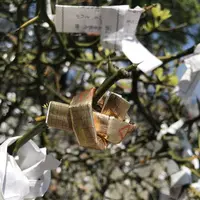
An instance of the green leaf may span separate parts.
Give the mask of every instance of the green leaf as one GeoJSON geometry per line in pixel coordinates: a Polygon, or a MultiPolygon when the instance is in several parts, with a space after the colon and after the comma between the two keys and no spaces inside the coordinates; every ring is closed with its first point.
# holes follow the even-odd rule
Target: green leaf
{"type": "Polygon", "coordinates": [[[175,75],[170,75],[166,78],[168,79],[168,83],[171,85],[176,86],[178,83],[178,77],[175,75]]]}
{"type": "Polygon", "coordinates": [[[165,78],[163,75],[163,68],[157,68],[154,73],[155,73],[155,74],[160,81],[164,80],[165,78]]]}
{"type": "Polygon", "coordinates": [[[171,17],[172,16],[170,10],[168,9],[163,9],[162,11],[161,6],[159,3],[155,6],[157,7],[153,7],[152,10],[152,14],[155,20],[155,23],[154,23],[156,26],[157,27],[165,20],[171,17]]]}
{"type": "Polygon", "coordinates": [[[48,63],[48,61],[44,52],[41,54],[40,60],[44,63],[48,63]]]}
{"type": "Polygon", "coordinates": [[[158,2],[156,6],[152,8],[152,13],[154,18],[160,17],[161,15],[161,6],[158,2]]]}
{"type": "Polygon", "coordinates": [[[148,21],[147,23],[143,25],[144,30],[148,32],[152,31],[154,28],[154,26],[152,22],[148,21]]]}
{"type": "Polygon", "coordinates": [[[159,94],[164,87],[165,89],[165,86],[160,85],[156,85],[156,95],[160,95],[159,94]]]}
{"type": "Polygon", "coordinates": [[[110,55],[112,51],[108,49],[105,49],[104,52],[106,56],[109,56],[110,55]]]}
{"type": "Polygon", "coordinates": [[[26,56],[30,62],[31,61],[34,59],[35,59],[35,55],[31,54],[32,53],[27,53],[26,56]]]}
{"type": "Polygon", "coordinates": [[[93,60],[93,54],[89,52],[86,52],[85,55],[88,60],[93,60]]]}
{"type": "Polygon", "coordinates": [[[170,10],[166,9],[165,8],[162,12],[161,19],[161,21],[163,21],[171,17],[172,16],[170,12],[170,10]]]}
{"type": "Polygon", "coordinates": [[[5,100],[6,98],[6,96],[0,93],[0,99],[5,100]]]}

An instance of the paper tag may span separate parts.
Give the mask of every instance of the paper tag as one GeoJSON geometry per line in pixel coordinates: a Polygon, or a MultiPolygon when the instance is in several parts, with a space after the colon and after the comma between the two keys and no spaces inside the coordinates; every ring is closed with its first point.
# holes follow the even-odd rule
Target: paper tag
{"type": "Polygon", "coordinates": [[[56,12],[55,23],[57,32],[79,33],[98,32],[100,32],[101,26],[101,17],[100,8],[96,7],[88,6],[74,6],[56,5],[56,12]]]}
{"type": "Polygon", "coordinates": [[[125,15],[124,24],[124,39],[130,39],[134,40],[135,38],[135,34],[139,20],[141,15],[144,10],[141,8],[137,6],[137,7],[133,9],[129,9],[125,15]]]}
{"type": "Polygon", "coordinates": [[[80,146],[103,150],[107,147],[108,141],[115,144],[121,142],[126,135],[130,133],[136,129],[136,125],[129,123],[130,119],[127,115],[127,112],[130,106],[128,102],[119,95],[112,93],[106,98],[102,98],[100,106],[102,110],[101,109],[101,113],[96,112],[92,110],[92,101],[94,93],[95,88],[82,92],[74,97],[73,97],[72,101],[69,106],[67,105],[55,102],[51,102],[48,109],[46,122],[49,126],[54,127],[60,129],[68,130],[72,129],[76,136],[78,142],[80,146]],[[71,121],[71,124],[67,123],[71,121]]]}
{"type": "Polygon", "coordinates": [[[140,64],[136,67],[138,68],[145,73],[146,73],[153,70],[162,64],[162,61],[161,61],[151,53],[135,38],[135,40],[123,40],[122,43],[122,50],[124,53],[132,63],[136,64],[140,64]]]}
{"type": "Polygon", "coordinates": [[[100,33],[101,44],[106,48],[123,51],[124,53],[132,63],[137,64],[139,69],[146,73],[154,69],[162,64],[162,62],[149,52],[141,43],[137,41],[135,34],[140,17],[140,16],[143,11],[143,9],[137,6],[137,7],[133,9],[129,9],[129,5],[117,6],[94,7],[88,6],[74,6],[56,5],[56,10],[55,23],[57,32],[80,33],[100,33]]]}
{"type": "Polygon", "coordinates": [[[124,36],[124,17],[129,7],[130,6],[126,5],[124,6],[120,6],[102,7],[101,10],[102,19],[101,36],[101,42],[104,47],[104,48],[108,48],[116,50],[121,50],[121,42],[124,36]]]}

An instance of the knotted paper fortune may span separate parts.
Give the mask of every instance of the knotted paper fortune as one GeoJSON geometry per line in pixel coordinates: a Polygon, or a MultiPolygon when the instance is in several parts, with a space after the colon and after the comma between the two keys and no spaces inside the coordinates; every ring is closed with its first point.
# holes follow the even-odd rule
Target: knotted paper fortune
{"type": "Polygon", "coordinates": [[[117,51],[122,51],[133,64],[138,64],[138,69],[142,70],[145,74],[153,70],[162,64],[162,62],[140,43],[136,37],[136,31],[139,20],[142,13],[144,9],[138,6],[133,9],[129,9],[129,5],[111,6],[104,6],[100,7],[90,6],[78,6],[56,5],[56,12],[54,21],[57,32],[76,33],[84,33],[91,34],[100,35],[100,42],[104,48],[111,49],[117,51]]]}
{"type": "Polygon", "coordinates": [[[74,97],[69,105],[52,101],[49,105],[47,115],[46,122],[50,128],[51,127],[61,129],[67,131],[73,131],[75,135],[80,146],[96,149],[100,149],[102,150],[107,148],[108,142],[116,144],[121,142],[126,135],[130,133],[136,129],[136,125],[128,123],[127,116],[127,112],[130,106],[128,102],[120,96],[112,92],[107,98],[102,98],[101,103],[101,112],[97,112],[93,110],[92,106],[92,102],[95,89],[93,88],[80,93],[74,97]]]}

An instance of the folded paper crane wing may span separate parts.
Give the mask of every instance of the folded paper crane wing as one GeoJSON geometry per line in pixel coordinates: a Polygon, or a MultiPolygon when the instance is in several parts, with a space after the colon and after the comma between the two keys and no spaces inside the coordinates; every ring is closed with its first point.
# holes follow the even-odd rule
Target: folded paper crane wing
{"type": "Polygon", "coordinates": [[[124,99],[115,93],[111,93],[107,98],[102,98],[99,104],[101,107],[101,112],[97,112],[92,109],[92,102],[95,89],[94,89],[84,91],[74,97],[69,105],[52,101],[49,105],[46,122],[48,126],[68,131],[72,131],[74,132],[78,142],[80,146],[96,149],[100,149],[102,150],[107,148],[108,142],[115,143],[113,144],[120,143],[127,134],[130,133],[136,129],[136,124],[130,124],[128,119],[127,112],[130,106],[128,102],[124,99]]]}

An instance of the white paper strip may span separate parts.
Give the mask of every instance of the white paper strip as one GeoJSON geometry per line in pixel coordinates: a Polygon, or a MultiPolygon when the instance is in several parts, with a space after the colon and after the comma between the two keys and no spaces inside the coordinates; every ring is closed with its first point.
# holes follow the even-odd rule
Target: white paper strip
{"type": "Polygon", "coordinates": [[[124,25],[124,39],[135,40],[135,35],[138,23],[141,15],[144,10],[138,6],[133,9],[128,9],[127,13],[125,14],[124,25]]]}
{"type": "Polygon", "coordinates": [[[139,42],[135,36],[136,29],[141,15],[143,11],[143,9],[139,7],[132,9],[128,9],[128,6],[117,6],[115,7],[102,7],[101,10],[102,20],[101,37],[101,41],[102,45],[106,48],[123,51],[123,52],[128,58],[131,62],[135,64],[139,64],[137,67],[145,73],[151,71],[163,63],[153,55],[139,42]]]}
{"type": "Polygon", "coordinates": [[[122,50],[127,57],[128,57],[131,62],[135,64],[140,64],[136,67],[145,73],[147,73],[153,70],[162,64],[162,61],[161,61],[151,53],[135,38],[135,40],[123,40],[122,43],[122,50]]]}
{"type": "Polygon", "coordinates": [[[137,7],[133,9],[129,9],[128,5],[119,6],[101,7],[79,6],[74,6],[56,5],[56,10],[55,23],[57,32],[78,33],[100,33],[102,47],[116,50],[123,51],[124,53],[132,63],[137,64],[139,69],[146,73],[156,68],[162,64],[162,62],[149,52],[136,38],[135,34],[140,17],[143,11],[143,9],[137,6],[137,7]]]}
{"type": "Polygon", "coordinates": [[[96,7],[88,6],[72,6],[56,5],[56,10],[55,23],[57,32],[79,33],[98,32],[99,34],[101,27],[101,17],[100,8],[96,7]]]}
{"type": "Polygon", "coordinates": [[[128,4],[127,6],[120,6],[102,7],[101,10],[102,21],[101,30],[101,44],[106,48],[117,50],[121,50],[121,41],[123,40],[124,36],[124,25],[125,25],[124,21],[124,17],[127,12],[129,8],[128,4]]]}

